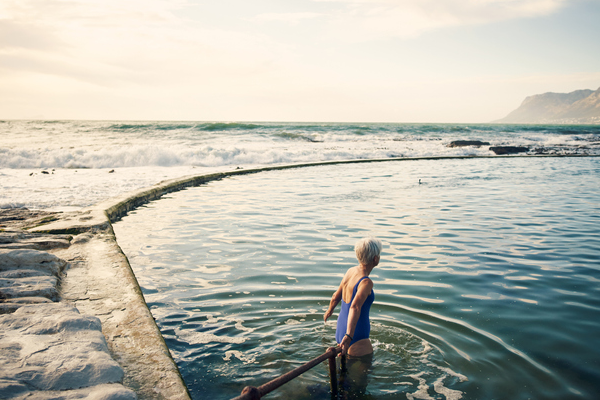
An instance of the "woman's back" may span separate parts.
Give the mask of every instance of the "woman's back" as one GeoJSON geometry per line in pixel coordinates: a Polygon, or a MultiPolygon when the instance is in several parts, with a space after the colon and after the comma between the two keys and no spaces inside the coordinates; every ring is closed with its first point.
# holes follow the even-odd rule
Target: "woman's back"
{"type": "Polygon", "coordinates": [[[357,268],[357,271],[347,271],[350,273],[343,286],[342,300],[341,309],[338,318],[336,330],[336,341],[340,344],[346,334],[350,334],[351,340],[350,344],[351,348],[351,354],[358,352],[363,353],[372,352],[372,348],[369,341],[370,331],[369,311],[374,299],[374,293],[372,289],[372,283],[368,277],[357,268]],[[355,308],[356,319],[352,325],[354,328],[349,328],[349,322],[351,307],[355,308]],[[345,295],[346,289],[350,289],[350,294],[346,302],[345,295]]]}
{"type": "MultiPolygon", "coordinates": [[[[356,285],[362,278],[366,276],[362,271],[360,271],[358,267],[353,267],[348,270],[344,278],[342,299],[347,303],[350,303],[352,298],[353,292],[356,285]]],[[[367,284],[367,282],[361,282],[361,284],[367,284]]]]}

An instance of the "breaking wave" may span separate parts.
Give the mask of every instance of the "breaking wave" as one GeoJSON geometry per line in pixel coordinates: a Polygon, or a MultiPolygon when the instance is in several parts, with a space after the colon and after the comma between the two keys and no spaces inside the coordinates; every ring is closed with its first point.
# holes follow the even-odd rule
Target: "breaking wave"
{"type": "Polygon", "coordinates": [[[18,121],[5,121],[0,125],[4,140],[0,148],[0,168],[106,168],[160,166],[206,166],[247,165],[320,161],[350,159],[447,156],[479,156],[494,155],[487,147],[446,147],[451,141],[487,141],[492,146],[527,146],[532,154],[600,154],[600,126],[504,125],[410,124],[292,123],[190,122],[18,121]]]}

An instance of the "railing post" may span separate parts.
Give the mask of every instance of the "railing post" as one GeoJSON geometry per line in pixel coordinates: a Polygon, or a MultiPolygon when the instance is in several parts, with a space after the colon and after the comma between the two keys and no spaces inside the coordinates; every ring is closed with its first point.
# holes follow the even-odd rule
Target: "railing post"
{"type": "Polygon", "coordinates": [[[250,386],[245,387],[240,396],[239,396],[231,400],[259,400],[264,396],[307,371],[316,366],[321,364],[327,359],[329,359],[330,365],[332,396],[335,394],[337,398],[337,383],[336,364],[335,359],[338,353],[341,352],[341,348],[337,347],[330,347],[325,353],[306,363],[258,387],[258,388],[250,386]]]}
{"type": "Polygon", "coordinates": [[[338,386],[337,382],[336,359],[336,349],[335,347],[331,347],[327,350],[332,354],[329,358],[329,368],[331,383],[331,387],[332,397],[337,396],[338,386]]]}

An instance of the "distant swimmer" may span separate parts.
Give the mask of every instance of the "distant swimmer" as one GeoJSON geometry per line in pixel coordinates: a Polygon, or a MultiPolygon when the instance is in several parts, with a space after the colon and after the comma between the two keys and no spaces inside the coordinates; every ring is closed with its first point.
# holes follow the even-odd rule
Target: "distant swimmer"
{"type": "Polygon", "coordinates": [[[382,244],[380,240],[375,238],[363,238],[355,244],[355,252],[360,265],[348,269],[338,288],[332,297],[327,311],[324,316],[325,323],[332,314],[338,303],[342,302],[341,309],[337,320],[336,341],[342,349],[342,355],[347,354],[351,356],[361,357],[373,353],[373,348],[369,338],[370,330],[369,312],[374,299],[373,282],[368,276],[379,263],[382,244]]]}

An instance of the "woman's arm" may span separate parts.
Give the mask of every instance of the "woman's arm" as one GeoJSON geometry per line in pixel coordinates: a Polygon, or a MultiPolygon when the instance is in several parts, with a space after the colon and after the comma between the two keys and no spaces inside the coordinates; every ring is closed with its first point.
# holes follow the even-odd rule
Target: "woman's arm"
{"type": "Polygon", "coordinates": [[[343,284],[344,280],[342,280],[342,282],[336,291],[332,296],[328,309],[324,315],[324,322],[328,321],[327,320],[332,314],[335,308],[342,298],[343,288],[343,284]]]}
{"type": "Polygon", "coordinates": [[[362,306],[372,290],[373,286],[373,282],[368,278],[360,283],[355,297],[350,308],[347,323],[346,335],[340,344],[342,348],[342,355],[346,354],[353,338],[355,329],[361,313],[362,306]]]}

